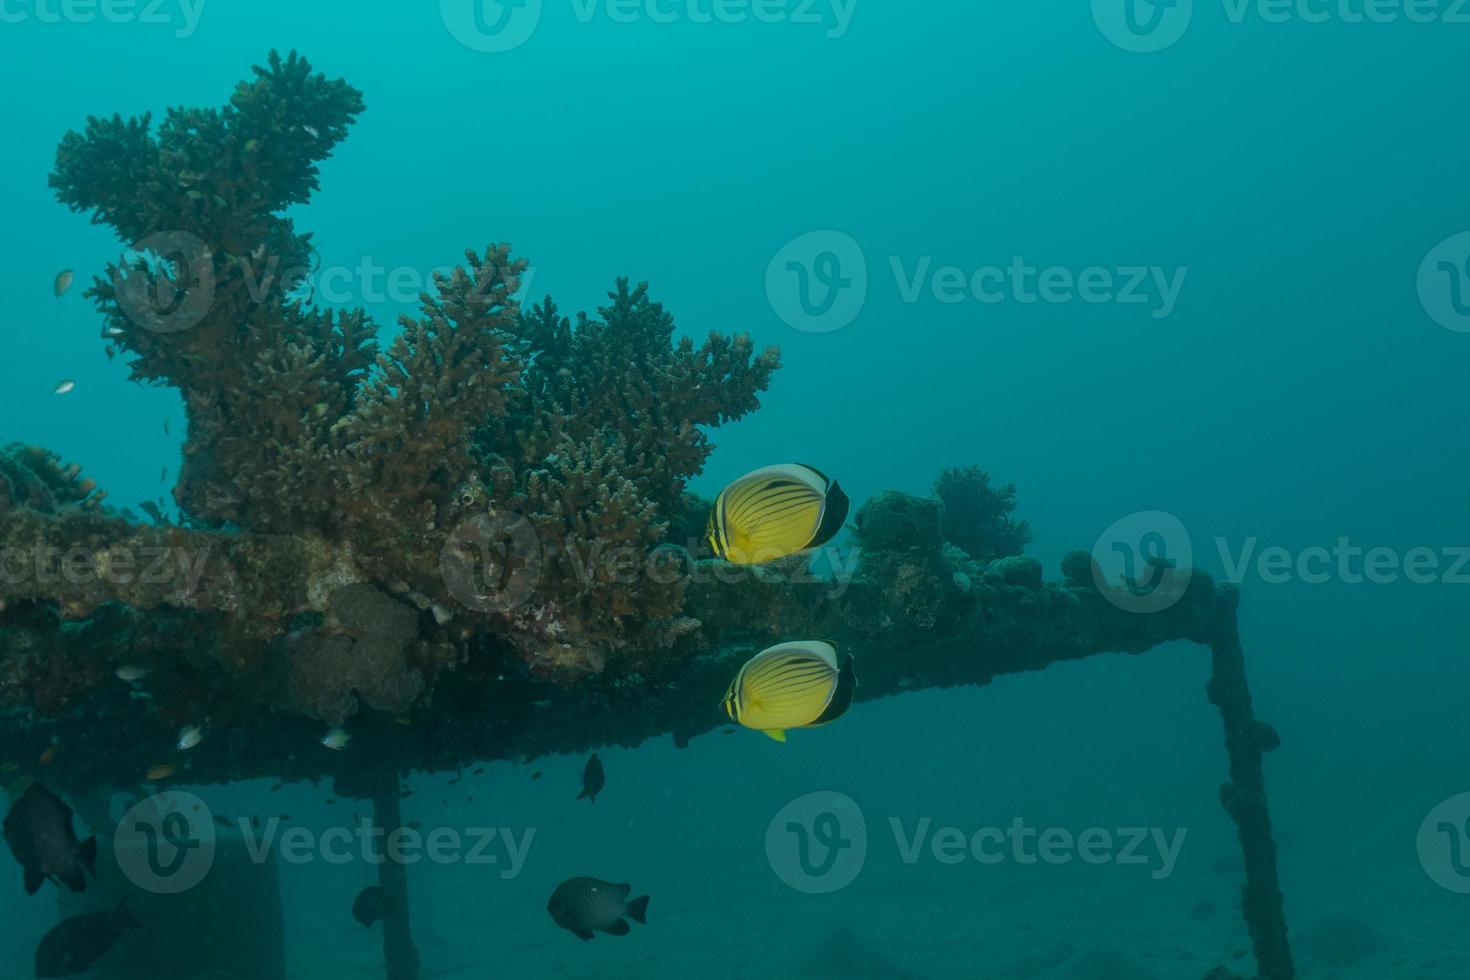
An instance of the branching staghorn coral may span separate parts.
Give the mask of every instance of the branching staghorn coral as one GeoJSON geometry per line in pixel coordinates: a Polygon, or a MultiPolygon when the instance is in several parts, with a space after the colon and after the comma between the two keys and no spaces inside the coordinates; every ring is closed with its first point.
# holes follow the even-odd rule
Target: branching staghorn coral
{"type": "MultiPolygon", "coordinates": [[[[317,184],[317,165],[344,137],[363,104],[356,89],[318,74],[300,57],[272,55],[220,110],[172,109],[156,131],[149,119],[89,119],[85,133],[64,137],[51,181],[63,203],[115,228],[130,252],[88,291],[103,314],[105,338],[127,354],[134,379],[180,389],[190,423],[175,498],[187,529],[225,531],[234,549],[263,535],[291,544],[248,551],[301,556],[307,603],[250,594],[232,574],[225,611],[251,622],[252,636],[279,636],[302,609],[323,612],[341,588],[372,587],[423,621],[426,642],[464,642],[483,629],[511,645],[535,668],[571,678],[624,660],[641,665],[691,628],[682,617],[683,582],[654,551],[683,507],[683,489],[713,449],[705,430],[753,411],[780,360],[775,349],[757,354],[748,337],[713,334],[700,346],[674,336],[673,318],[640,287],[622,280],[596,317],[563,318],[550,298],[526,313],[515,298],[526,263],[494,244],[436,280],[387,350],[377,349],[376,328],[362,310],[319,310],[297,295],[310,270],[312,245],[279,211],[308,201],[317,184]],[[516,521],[528,524],[536,579],[515,604],[475,601],[502,583],[473,581],[494,568],[498,532],[516,521]]],[[[363,685],[347,685],[329,711],[307,696],[317,716],[338,715],[363,685]]]]}
{"type": "Polygon", "coordinates": [[[1027,521],[1013,519],[1011,515],[1015,509],[1016,488],[1014,483],[992,489],[989,475],[977,466],[943,470],[935,484],[935,494],[943,504],[942,527],[945,538],[977,560],[988,561],[1020,554],[1032,538],[1027,521]]]}

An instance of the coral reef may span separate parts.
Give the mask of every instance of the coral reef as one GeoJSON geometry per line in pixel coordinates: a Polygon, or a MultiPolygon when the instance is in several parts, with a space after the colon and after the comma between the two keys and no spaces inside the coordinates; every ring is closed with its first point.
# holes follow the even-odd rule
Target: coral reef
{"type": "Polygon", "coordinates": [[[1014,484],[992,489],[989,475],[976,466],[944,470],[936,481],[934,492],[943,505],[942,527],[945,538],[977,559],[986,561],[1020,554],[1032,538],[1027,521],[1011,518],[1016,505],[1016,488],[1014,484]]]}
{"type": "Polygon", "coordinates": [[[133,784],[170,758],[190,782],[330,777],[379,801],[379,818],[396,827],[396,774],[672,736],[677,745],[723,724],[719,696],[738,666],[763,645],[795,636],[828,636],[859,659],[862,701],[923,688],[986,684],[996,676],[1105,652],[1140,653],[1176,639],[1210,646],[1214,660],[1208,695],[1223,716],[1231,773],[1220,799],[1238,827],[1244,860],[1243,904],[1262,977],[1292,977],[1261,759],[1279,740],[1253,713],[1236,624],[1238,595],[1196,571],[1175,569],[1150,613],[1130,612],[1085,552],[1066,557],[1061,584],[1045,581],[1039,561],[1019,555],[1031,532],[1014,514],[1015,487],[994,488],[979,468],[945,471],[930,498],[881,492],[857,513],[847,568],[817,575],[801,556],[761,570],[697,560],[682,547],[699,535],[707,505],[686,490],[712,452],[709,430],[755,410],[780,361],[742,335],[677,339],[673,319],[641,286],[620,279],[597,314],[565,317],[550,298],[524,309],[517,298],[525,265],[505,244],[465,253],[465,263],[440,276],[385,350],[363,310],[321,310],[299,296],[314,249],[281,210],[309,202],[323,161],[364,108],[359,92],[274,53],[221,109],[173,109],[156,129],[149,118],[94,120],[62,140],[51,181],[62,203],[114,229],[130,251],[90,287],[107,343],[125,352],[134,379],[179,388],[189,420],[175,495],[181,521],[144,524],[112,508],[80,471],[41,449],[7,446],[0,462],[0,764],[62,790],[133,784]],[[350,718],[354,752],[303,750],[350,718]],[[203,724],[209,736],[182,760],[170,747],[180,724],[203,724]]]}
{"type": "MultiPolygon", "coordinates": [[[[328,80],[299,57],[273,55],[221,110],[173,109],[155,132],[149,119],[89,119],[85,133],[63,138],[51,182],[62,202],[114,228],[131,249],[88,293],[103,314],[105,336],[126,354],[135,379],[179,388],[189,417],[184,463],[174,495],[189,528],[313,539],[307,604],[231,609],[277,629],[303,608],[323,611],[334,589],[360,582],[400,596],[465,636],[486,627],[509,640],[536,669],[573,675],[601,669],[635,647],[659,650],[683,633],[681,581],[668,575],[629,575],[604,557],[644,556],[667,537],[669,521],[682,515],[685,482],[701,470],[712,448],[707,430],[753,411],[780,362],[775,349],[757,353],[748,337],[711,334],[701,345],[675,336],[673,318],[640,286],[621,279],[597,317],[564,318],[550,298],[524,312],[515,298],[526,263],[495,244],[441,276],[386,351],[376,347],[376,328],[362,310],[322,311],[298,298],[314,249],[281,209],[308,202],[317,185],[317,164],[334,150],[363,106],[360,94],[341,80],[328,80]],[[444,551],[467,543],[456,527],[525,521],[534,529],[538,582],[527,601],[513,609],[470,606],[444,582],[444,551]]],[[[496,535],[469,534],[470,552],[496,549],[496,535]]],[[[458,567],[468,578],[483,555],[467,553],[458,567]]],[[[324,650],[307,643],[299,655],[334,662],[324,650]]]]}

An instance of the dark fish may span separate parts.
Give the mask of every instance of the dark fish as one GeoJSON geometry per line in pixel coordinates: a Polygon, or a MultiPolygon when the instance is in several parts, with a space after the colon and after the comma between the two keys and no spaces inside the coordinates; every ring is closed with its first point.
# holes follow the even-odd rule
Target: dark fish
{"type": "Polygon", "coordinates": [[[414,795],[414,791],[410,790],[405,790],[400,793],[399,796],[400,799],[406,799],[410,798],[414,795]]]}
{"type": "Polygon", "coordinates": [[[65,920],[50,931],[41,941],[36,952],[36,977],[41,979],[68,977],[87,971],[112,948],[120,934],[126,929],[139,928],[140,924],[127,909],[125,897],[112,912],[96,913],[65,920]]]}
{"type": "Polygon", "coordinates": [[[602,764],[597,754],[593,753],[587,761],[582,778],[583,788],[577,799],[589,799],[593,804],[605,785],[605,772],[602,764]]]}
{"type": "Polygon", "coordinates": [[[4,822],[4,838],[24,871],[24,886],[28,895],[34,895],[47,879],[66,884],[73,892],[85,891],[87,871],[95,878],[97,843],[95,836],[80,843],[73,828],[73,811],[62,801],[39,784],[33,784],[12,807],[4,822]]]}
{"type": "Polygon", "coordinates": [[[370,928],[378,922],[385,920],[396,904],[396,897],[381,887],[374,885],[363,889],[353,903],[352,912],[353,918],[366,928],[370,928]]]}
{"type": "Polygon", "coordinates": [[[484,774],[485,770],[482,766],[473,770],[472,775],[478,776],[484,774]]]}
{"type": "Polygon", "coordinates": [[[530,777],[532,781],[539,780],[543,775],[543,771],[537,770],[539,771],[534,771],[530,777]]]}
{"type": "Polygon", "coordinates": [[[223,828],[229,828],[233,827],[233,823],[229,818],[222,816],[216,816],[213,821],[219,826],[223,828]]]}
{"type": "Polygon", "coordinates": [[[157,524],[165,523],[161,508],[157,504],[152,501],[141,501],[138,506],[157,524]]]}
{"type": "Polygon", "coordinates": [[[584,940],[593,939],[595,930],[618,936],[630,933],[630,927],[626,919],[630,918],[642,924],[646,922],[646,912],[649,900],[648,896],[627,900],[632,890],[631,885],[610,883],[587,877],[577,877],[562,883],[555,891],[548,904],[548,910],[556,923],[584,940]]]}

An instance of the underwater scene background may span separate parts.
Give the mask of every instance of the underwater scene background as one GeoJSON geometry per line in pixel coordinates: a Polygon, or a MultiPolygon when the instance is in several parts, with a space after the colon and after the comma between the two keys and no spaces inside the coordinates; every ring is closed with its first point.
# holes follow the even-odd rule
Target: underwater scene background
{"type": "MultiPolygon", "coordinates": [[[[177,389],[133,383],[85,290],[122,252],[114,229],[67,210],[48,183],[63,135],[98,117],[222,105],[273,49],[362,91],[365,110],[320,166],[319,188],[285,212],[316,248],[307,301],[319,309],[366,309],[387,347],[437,271],[502,240],[529,262],[516,293],[529,305],[550,293],[567,315],[604,306],[619,277],[646,283],[685,335],[743,334],[782,353],[757,410],[709,432],[716,448],[688,488],[711,501],[736,477],[772,463],[807,462],[840,481],[856,513],[883,490],[928,497],[941,470],[978,465],[1014,495],[1047,581],[1060,580],[1064,556],[1162,558],[1240,588],[1240,630],[1256,713],[1281,736],[1264,770],[1296,976],[1451,979],[1470,975],[1466,684],[1470,547],[1464,382],[1470,349],[1470,235],[1464,93],[1470,10],[1450,0],[1135,1],[1054,4],[549,0],[373,4],[161,0],[158,4],[13,0],[0,6],[6,284],[0,441],[50,448],[109,492],[105,505],[185,521],[172,494],[189,425],[177,389]]],[[[582,731],[607,772],[595,804],[580,800],[587,751],[403,775],[402,820],[428,828],[494,828],[483,862],[422,860],[407,869],[422,977],[962,977],[1161,980],[1257,975],[1241,904],[1242,854],[1219,791],[1230,775],[1205,646],[1172,640],[1138,656],[1105,654],[962,686],[862,700],[836,722],[778,743],[728,722],[715,698],[685,748],[666,736],[632,747],[582,731]],[[650,894],[646,925],[581,943],[546,914],[557,884],[583,874],[650,894]],[[805,822],[799,859],[787,863],[786,826],[805,822]]],[[[377,870],[363,862],[273,856],[281,895],[204,904],[194,932],[131,930],[96,975],[123,976],[128,944],[164,948],[182,976],[382,976],[384,944],[351,914],[377,870]],[[251,933],[251,908],[282,923],[284,974],[208,962],[208,948],[251,933]]],[[[120,771],[100,814],[115,821],[142,790],[190,792],[220,818],[283,818],[316,840],[369,814],[372,805],[305,778],[325,723],[307,731],[297,771],[225,785],[192,783],[172,726],[108,728],[119,746],[158,744],[159,781],[120,771]]],[[[79,901],[50,886],[28,898],[19,864],[0,858],[0,976],[33,976],[37,944],[79,901]]],[[[71,765],[64,738],[43,754],[0,743],[8,783],[71,765]]],[[[929,640],[919,620],[884,634],[889,657],[929,640]]],[[[7,689],[8,730],[40,721],[7,689]]],[[[844,530],[834,555],[862,545],[844,530]]]]}

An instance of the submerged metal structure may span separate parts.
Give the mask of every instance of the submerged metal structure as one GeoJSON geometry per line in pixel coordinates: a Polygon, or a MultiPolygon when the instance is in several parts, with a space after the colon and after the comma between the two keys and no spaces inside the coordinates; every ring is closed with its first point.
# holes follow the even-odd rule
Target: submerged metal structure
{"type": "MultiPolygon", "coordinates": [[[[597,316],[563,317],[550,299],[524,309],[516,298],[523,263],[493,245],[440,278],[386,350],[363,311],[319,311],[300,291],[311,270],[311,243],[280,212],[310,199],[320,162],[344,136],[363,103],[351,86],[313,73],[302,58],[274,56],[219,109],[172,109],[165,121],[97,119],[62,140],[52,183],[63,203],[115,228],[130,251],[91,287],[109,347],[124,354],[136,380],[179,388],[189,421],[172,522],[156,507],[147,521],[107,506],[101,489],[49,452],[16,445],[0,451],[0,757],[9,781],[29,777],[76,798],[115,788],[267,778],[334,781],[339,794],[373,801],[378,826],[395,829],[402,776],[672,736],[677,745],[727,722],[717,707],[735,669],[763,645],[796,637],[828,637],[859,658],[862,701],[933,687],[986,684],[994,677],[1106,652],[1140,653],[1182,639],[1211,649],[1209,699],[1220,710],[1231,768],[1220,799],[1238,829],[1246,869],[1241,898],[1261,978],[1293,977],[1261,760],[1279,741],[1254,715],[1237,627],[1238,592],[1192,570],[1150,565],[1147,583],[1108,581],[1088,552],[1069,554],[1055,583],[1020,549],[1025,529],[1009,519],[1014,491],[992,489],[978,470],[947,474],[938,499],[883,492],[855,516],[843,574],[813,574],[808,556],[747,569],[693,557],[708,506],[684,489],[710,455],[709,430],[755,409],[780,360],[739,335],[676,340],[672,318],[639,287],[620,281],[597,316]],[[350,727],[353,750],[335,753],[317,744],[329,726],[350,727]],[[203,724],[208,736],[184,755],[172,747],[180,726],[203,724]]],[[[385,956],[391,980],[414,980],[418,970],[405,901],[386,923],[385,956]]],[[[403,868],[385,862],[381,885],[405,890],[403,868]]]]}

